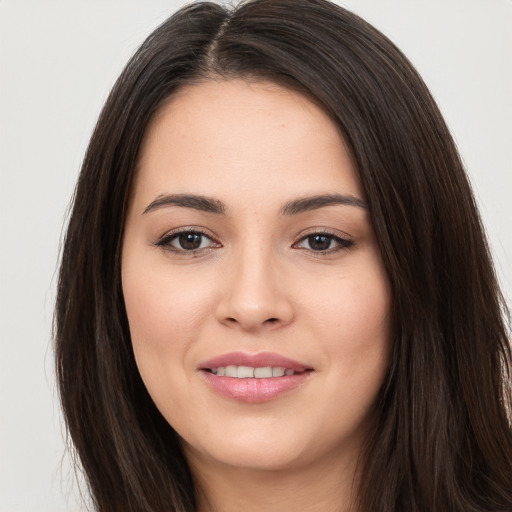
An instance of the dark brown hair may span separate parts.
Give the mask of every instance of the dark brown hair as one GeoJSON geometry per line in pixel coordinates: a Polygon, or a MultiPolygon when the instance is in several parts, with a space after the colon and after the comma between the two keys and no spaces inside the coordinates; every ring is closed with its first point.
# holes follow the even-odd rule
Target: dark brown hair
{"type": "Polygon", "coordinates": [[[100,116],[83,163],[62,254],[55,321],[57,374],[65,420],[99,512],[138,511],[194,511],[197,492],[177,435],[154,406],[142,382],[134,361],[120,281],[120,254],[126,206],[141,141],[149,121],[165,100],[182,86],[210,79],[268,80],[301,91],[321,105],[339,127],[350,150],[365,191],[377,240],[393,288],[394,348],[389,370],[376,404],[376,426],[362,456],[363,474],[358,505],[360,512],[469,512],[512,511],[511,357],[505,307],[497,285],[486,240],[468,181],[452,138],[428,90],[408,60],[387,38],[359,17],[325,0],[254,0],[229,9],[210,3],[197,3],[181,9],[150,35],[127,65],[115,85],[100,116]]]}

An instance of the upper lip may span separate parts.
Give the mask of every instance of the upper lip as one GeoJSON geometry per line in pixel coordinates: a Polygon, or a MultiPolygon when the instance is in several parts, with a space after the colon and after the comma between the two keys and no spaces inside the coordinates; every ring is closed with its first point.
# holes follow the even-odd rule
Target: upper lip
{"type": "Polygon", "coordinates": [[[286,369],[291,369],[298,372],[312,369],[311,367],[288,358],[276,353],[268,352],[251,353],[239,352],[231,352],[213,358],[201,363],[198,369],[206,370],[233,365],[238,366],[246,366],[255,368],[266,367],[282,367],[286,369]]]}

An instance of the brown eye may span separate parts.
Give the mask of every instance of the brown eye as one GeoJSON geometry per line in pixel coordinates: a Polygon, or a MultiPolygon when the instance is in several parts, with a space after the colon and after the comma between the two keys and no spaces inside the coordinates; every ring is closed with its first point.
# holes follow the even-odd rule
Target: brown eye
{"type": "Polygon", "coordinates": [[[317,234],[306,237],[309,245],[309,248],[315,251],[323,251],[327,250],[331,248],[331,244],[334,242],[333,237],[317,234]]]}
{"type": "Polygon", "coordinates": [[[349,248],[355,243],[350,240],[342,238],[333,234],[320,232],[321,233],[313,233],[302,238],[295,246],[295,247],[308,250],[312,252],[329,254],[330,253],[349,248]]]}
{"type": "Polygon", "coordinates": [[[204,235],[194,232],[189,232],[187,233],[182,233],[177,235],[176,242],[178,243],[179,247],[185,250],[195,250],[200,248],[204,235]]]}
{"type": "Polygon", "coordinates": [[[181,253],[186,254],[197,253],[205,249],[219,247],[219,244],[207,235],[199,231],[191,230],[185,230],[183,231],[175,232],[162,237],[155,245],[169,251],[176,253],[181,253]]]}

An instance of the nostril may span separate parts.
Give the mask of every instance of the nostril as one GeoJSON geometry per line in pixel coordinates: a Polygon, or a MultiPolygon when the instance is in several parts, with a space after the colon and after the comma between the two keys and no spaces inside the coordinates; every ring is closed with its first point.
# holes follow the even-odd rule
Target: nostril
{"type": "MultiPolygon", "coordinates": [[[[264,323],[273,323],[278,322],[278,319],[273,317],[274,318],[270,318],[264,321],[264,323]]],[[[238,320],[232,317],[228,317],[226,320],[230,322],[234,322],[237,323],[238,321],[238,320]]]]}

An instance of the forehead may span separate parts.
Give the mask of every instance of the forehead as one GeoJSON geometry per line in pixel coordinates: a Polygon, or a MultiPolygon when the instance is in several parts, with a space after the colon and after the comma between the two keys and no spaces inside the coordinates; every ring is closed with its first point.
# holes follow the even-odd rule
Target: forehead
{"type": "Polygon", "coordinates": [[[246,199],[279,198],[308,194],[336,192],[363,197],[363,193],[349,154],[337,126],[325,112],[302,94],[269,82],[248,82],[241,80],[211,81],[182,88],[166,102],[149,125],[140,151],[135,191],[149,198],[164,193],[194,193],[217,196],[229,200],[243,194],[246,199]]]}

